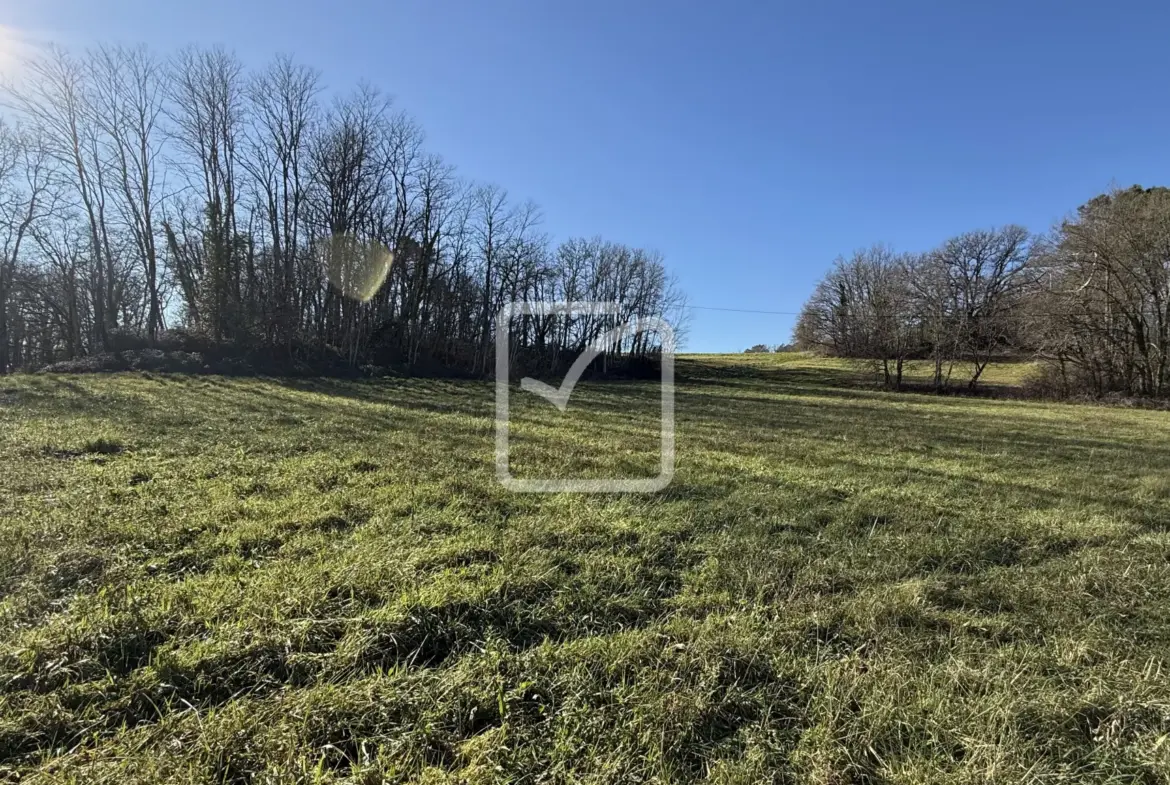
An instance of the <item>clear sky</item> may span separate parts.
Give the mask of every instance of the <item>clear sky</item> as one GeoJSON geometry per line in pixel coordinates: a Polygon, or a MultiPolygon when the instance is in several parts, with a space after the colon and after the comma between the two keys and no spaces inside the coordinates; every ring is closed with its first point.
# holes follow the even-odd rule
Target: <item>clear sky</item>
{"type": "MultiPolygon", "coordinates": [[[[384,88],[425,127],[431,149],[453,162],[465,176],[502,185],[520,200],[532,198],[544,209],[546,230],[555,238],[591,234],[660,250],[695,306],[795,312],[835,256],[875,242],[921,251],[962,230],[1015,222],[1040,231],[1110,184],[1170,184],[1170,5],[1164,2],[990,1],[775,2],[604,0],[0,0],[1,47],[21,37],[81,47],[92,41],[146,42],[165,52],[190,43],[223,43],[252,64],[284,51],[322,70],[328,87],[342,89],[362,79],[384,88]]],[[[787,341],[794,317],[695,310],[689,351],[741,350],[751,344],[787,341]]]]}

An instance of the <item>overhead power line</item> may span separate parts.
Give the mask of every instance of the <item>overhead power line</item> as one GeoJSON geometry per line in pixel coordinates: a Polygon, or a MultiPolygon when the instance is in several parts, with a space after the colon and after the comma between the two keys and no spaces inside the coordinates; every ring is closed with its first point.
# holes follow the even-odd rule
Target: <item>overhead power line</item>
{"type": "Polygon", "coordinates": [[[686,308],[700,310],[730,312],[773,315],[799,316],[799,312],[790,312],[763,310],[716,307],[689,305],[685,305],[686,308]]]}

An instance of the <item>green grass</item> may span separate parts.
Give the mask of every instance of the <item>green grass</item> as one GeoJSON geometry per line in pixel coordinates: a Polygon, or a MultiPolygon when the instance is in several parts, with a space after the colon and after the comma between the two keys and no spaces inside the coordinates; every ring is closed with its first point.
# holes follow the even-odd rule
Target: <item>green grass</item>
{"type": "MultiPolygon", "coordinates": [[[[880,365],[875,361],[863,361],[840,358],[816,357],[804,352],[785,352],[781,353],[763,353],[687,355],[690,360],[714,367],[725,368],[751,369],[756,372],[766,372],[781,367],[799,367],[832,374],[834,383],[873,384],[880,380],[880,365]]],[[[979,384],[985,387],[1017,387],[1038,374],[1039,366],[1031,361],[989,364],[980,376],[979,384]]],[[[932,360],[906,360],[904,367],[904,380],[907,384],[928,385],[933,381],[934,368],[932,360]]],[[[965,388],[973,372],[971,362],[955,361],[944,365],[944,373],[953,387],[965,388]]]]}
{"type": "MultiPolygon", "coordinates": [[[[803,783],[1165,782],[1170,771],[1170,413],[884,392],[862,385],[847,365],[794,356],[683,358],[679,366],[677,475],[668,490],[650,497],[511,494],[494,481],[491,384],[425,380],[291,382],[141,375],[13,377],[0,382],[0,781],[98,783],[654,782],[803,783]]],[[[643,383],[581,384],[565,416],[528,393],[513,392],[517,476],[652,475],[657,441],[657,388],[643,383]]]]}

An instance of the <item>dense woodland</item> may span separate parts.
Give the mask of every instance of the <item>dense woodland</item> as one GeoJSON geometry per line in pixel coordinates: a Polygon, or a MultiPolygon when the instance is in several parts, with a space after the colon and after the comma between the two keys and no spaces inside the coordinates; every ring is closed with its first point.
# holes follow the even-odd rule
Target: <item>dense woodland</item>
{"type": "Polygon", "coordinates": [[[1033,235],[1018,226],[964,233],[925,253],[898,253],[879,245],[837,260],[804,307],[794,335],[802,348],[875,362],[889,385],[900,388],[906,360],[928,358],[934,362],[933,387],[948,388],[957,363],[965,366],[962,384],[975,389],[985,367],[993,359],[1012,357],[1037,358],[1045,363],[1042,391],[1062,395],[1121,395],[1160,398],[1170,396],[1170,189],[1134,187],[1097,196],[1047,235],[1033,235]]]}
{"type": "MultiPolygon", "coordinates": [[[[0,135],[0,373],[130,349],[249,356],[319,368],[323,363],[486,374],[492,370],[497,314],[509,300],[619,301],[623,312],[617,316],[527,317],[513,324],[514,354],[550,370],[619,323],[642,314],[681,321],[682,297],[658,254],[599,239],[572,239],[556,245],[542,232],[540,210],[497,187],[466,182],[443,158],[426,149],[421,128],[372,86],[327,92],[319,72],[284,56],[251,73],[228,51],[192,48],[166,58],[143,48],[102,47],[80,54],[52,48],[25,64],[4,90],[0,135]]],[[[606,360],[651,360],[660,349],[659,337],[624,335],[609,345],[606,360]]]]}

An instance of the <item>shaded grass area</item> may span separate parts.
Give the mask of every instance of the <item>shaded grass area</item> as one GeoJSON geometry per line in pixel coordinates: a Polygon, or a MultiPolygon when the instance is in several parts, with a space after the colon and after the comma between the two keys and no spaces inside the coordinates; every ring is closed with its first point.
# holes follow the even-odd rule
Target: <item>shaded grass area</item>
{"type": "MultiPolygon", "coordinates": [[[[513,495],[494,481],[492,386],[460,381],[278,381],[138,375],[14,377],[0,389],[0,518],[8,544],[0,554],[0,770],[23,782],[129,783],[372,782],[1164,782],[1170,775],[1170,428],[1166,413],[1010,401],[898,395],[856,385],[854,369],[806,357],[694,357],[679,360],[677,475],[669,489],[654,496],[513,495]]],[[[514,471],[532,477],[652,475],[657,461],[658,388],[643,382],[582,383],[564,415],[531,395],[513,392],[514,471]]]]}

